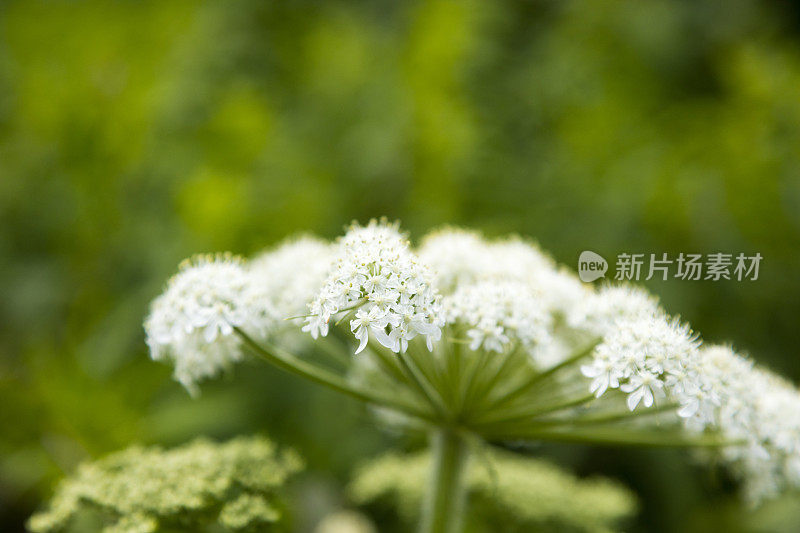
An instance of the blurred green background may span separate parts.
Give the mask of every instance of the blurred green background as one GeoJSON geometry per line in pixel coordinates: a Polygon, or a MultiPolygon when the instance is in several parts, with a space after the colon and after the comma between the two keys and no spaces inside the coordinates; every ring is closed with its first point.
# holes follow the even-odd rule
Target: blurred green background
{"type": "MultiPolygon", "coordinates": [[[[474,226],[492,235],[515,232],[532,237],[572,268],[585,248],[612,258],[618,253],[760,252],[764,258],[757,282],[651,282],[669,311],[683,315],[710,341],[728,341],[797,383],[800,294],[800,12],[792,3],[733,0],[581,2],[554,1],[193,2],[165,1],[33,1],[0,3],[0,531],[14,531],[52,489],[52,483],[81,460],[137,442],[182,443],[199,434],[221,437],[265,430],[277,441],[294,445],[309,461],[316,509],[335,506],[353,465],[393,444],[360,406],[258,364],[206,386],[196,402],[169,378],[170,369],[148,359],[141,326],[148,304],[181,259],[196,252],[222,250],[251,254],[299,230],[333,238],[351,219],[399,218],[415,239],[444,222],[474,226]]],[[[800,501],[786,500],[750,515],[737,503],[729,479],[694,464],[687,453],[553,447],[544,451],[580,473],[605,473],[628,483],[643,499],[636,531],[799,530],[800,501]]]]}

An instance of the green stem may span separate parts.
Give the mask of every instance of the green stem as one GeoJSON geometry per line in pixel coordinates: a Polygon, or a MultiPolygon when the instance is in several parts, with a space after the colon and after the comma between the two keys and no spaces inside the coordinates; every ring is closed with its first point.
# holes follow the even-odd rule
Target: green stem
{"type": "Polygon", "coordinates": [[[639,408],[633,411],[628,411],[599,414],[588,416],[575,417],[568,419],[542,420],[536,424],[543,427],[562,426],[577,426],[600,425],[619,422],[642,417],[655,416],[662,413],[674,411],[681,406],[675,403],[667,403],[667,404],[656,406],[649,408],[639,408]]]}
{"type": "Polygon", "coordinates": [[[468,413],[472,404],[473,395],[475,394],[475,389],[478,384],[480,375],[486,367],[486,363],[490,356],[485,349],[480,351],[471,353],[473,361],[464,386],[464,392],[461,398],[461,403],[458,410],[463,414],[468,413]]]}
{"type": "Polygon", "coordinates": [[[430,482],[427,497],[424,501],[420,533],[456,533],[461,531],[466,493],[466,472],[469,456],[469,448],[464,436],[449,428],[439,428],[432,434],[432,465],[430,482]]]}
{"type": "Polygon", "coordinates": [[[263,346],[255,341],[240,328],[234,327],[236,332],[253,352],[270,363],[284,370],[362,401],[379,405],[430,421],[434,420],[431,414],[413,405],[360,388],[331,372],[299,358],[274,346],[263,346]]]}
{"type": "Polygon", "coordinates": [[[596,339],[577,351],[565,360],[544,371],[536,376],[536,381],[541,380],[554,374],[562,369],[570,366],[590,354],[600,343],[602,339],[596,339]]]}
{"type": "Polygon", "coordinates": [[[334,362],[342,367],[348,367],[352,362],[350,356],[348,356],[347,349],[344,343],[333,339],[331,335],[318,340],[321,341],[314,344],[320,348],[321,353],[329,357],[334,362]]]}
{"type": "Polygon", "coordinates": [[[510,432],[506,434],[492,436],[492,440],[513,440],[520,439],[596,445],[630,446],[669,447],[717,447],[737,445],[741,445],[742,441],[733,441],[725,440],[715,435],[708,435],[688,436],[678,433],[670,433],[646,431],[623,431],[618,428],[599,428],[594,430],[547,430],[535,429],[528,431],[510,432]]]}
{"type": "Polygon", "coordinates": [[[499,357],[503,358],[502,359],[498,367],[489,380],[483,383],[478,392],[477,395],[478,400],[484,400],[491,392],[496,385],[504,375],[507,369],[516,358],[521,345],[518,343],[499,357]]]}
{"type": "Polygon", "coordinates": [[[438,392],[433,387],[427,379],[405,353],[400,352],[398,358],[402,367],[413,384],[442,419],[446,416],[447,411],[438,392]]]}
{"type": "Polygon", "coordinates": [[[600,341],[595,340],[560,363],[544,371],[533,376],[510,391],[503,394],[491,402],[490,409],[507,403],[517,398],[545,379],[570,366],[576,363],[591,353],[600,341]]]}
{"type": "Polygon", "coordinates": [[[489,428],[503,424],[515,424],[521,422],[532,421],[538,417],[556,412],[581,406],[596,399],[593,394],[583,396],[567,400],[560,403],[540,406],[532,408],[508,412],[499,417],[484,419],[479,419],[475,421],[476,427],[489,428]]]}
{"type": "MultiPolygon", "coordinates": [[[[459,363],[461,348],[461,344],[448,342],[443,343],[443,374],[442,379],[443,389],[442,394],[449,406],[453,409],[457,404],[459,400],[459,392],[460,376],[459,363]]],[[[447,328],[452,330],[452,327],[447,328]]]]}
{"type": "Polygon", "coordinates": [[[384,348],[377,343],[370,339],[368,343],[370,354],[374,355],[378,364],[389,377],[396,380],[401,383],[410,384],[406,375],[396,363],[396,358],[394,354],[388,355],[385,353],[384,348]]]}
{"type": "Polygon", "coordinates": [[[428,351],[424,344],[418,339],[409,343],[407,354],[409,358],[435,390],[443,405],[447,405],[443,393],[442,371],[439,367],[438,358],[435,351],[428,351]]]}

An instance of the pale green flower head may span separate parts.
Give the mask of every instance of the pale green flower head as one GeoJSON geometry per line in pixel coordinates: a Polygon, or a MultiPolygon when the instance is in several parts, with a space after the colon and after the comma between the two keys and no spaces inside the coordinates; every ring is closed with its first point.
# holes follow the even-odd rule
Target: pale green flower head
{"type": "MultiPolygon", "coordinates": [[[[469,463],[466,481],[469,501],[469,518],[466,522],[468,532],[498,531],[511,532],[546,531],[603,532],[618,531],[625,520],[633,516],[637,506],[634,495],[619,483],[603,478],[581,480],[546,461],[501,451],[494,451],[486,456],[478,456],[469,463]]],[[[416,517],[429,479],[431,458],[428,452],[405,456],[389,454],[364,465],[357,473],[350,487],[350,496],[358,504],[388,504],[396,509],[401,518],[411,524],[416,517]]]]}
{"type": "Polygon", "coordinates": [[[80,466],[74,475],[61,482],[47,509],[34,515],[28,522],[29,529],[36,533],[99,531],[106,533],[147,533],[172,530],[191,531],[280,531],[286,515],[281,493],[288,478],[301,469],[302,461],[292,451],[278,451],[270,441],[261,437],[241,437],[220,444],[204,439],[170,450],[154,447],[132,447],[80,466]]]}

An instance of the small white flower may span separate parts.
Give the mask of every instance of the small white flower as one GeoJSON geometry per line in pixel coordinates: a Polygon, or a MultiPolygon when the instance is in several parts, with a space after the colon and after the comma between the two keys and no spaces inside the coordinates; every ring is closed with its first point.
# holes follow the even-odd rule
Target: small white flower
{"type": "Polygon", "coordinates": [[[645,372],[638,374],[632,375],[626,383],[620,386],[620,390],[629,394],[627,401],[627,405],[632,412],[640,402],[646,407],[651,407],[654,402],[654,397],[662,395],[664,383],[660,381],[656,375],[645,372]]]}
{"type": "Polygon", "coordinates": [[[367,311],[364,307],[358,310],[354,319],[350,321],[352,331],[360,343],[355,353],[357,354],[365,348],[368,342],[370,330],[373,330],[373,335],[375,335],[374,330],[383,331],[389,322],[387,317],[388,311],[376,305],[367,311]]]}
{"type": "Polygon", "coordinates": [[[585,377],[594,378],[590,385],[590,392],[594,394],[597,399],[605,393],[608,388],[616,389],[620,386],[619,381],[623,376],[622,370],[616,360],[598,357],[593,360],[591,364],[581,366],[581,372],[585,377]]]}
{"type": "Polygon", "coordinates": [[[502,352],[510,342],[509,337],[504,334],[504,327],[487,321],[482,321],[477,326],[467,331],[467,335],[470,339],[470,344],[469,346],[471,350],[477,350],[483,345],[485,349],[489,351],[502,352]]]}
{"type": "Polygon", "coordinates": [[[307,332],[316,340],[320,336],[327,337],[329,326],[330,312],[326,312],[323,308],[320,302],[315,302],[309,304],[310,314],[306,319],[305,325],[301,329],[302,331],[307,332]]]}

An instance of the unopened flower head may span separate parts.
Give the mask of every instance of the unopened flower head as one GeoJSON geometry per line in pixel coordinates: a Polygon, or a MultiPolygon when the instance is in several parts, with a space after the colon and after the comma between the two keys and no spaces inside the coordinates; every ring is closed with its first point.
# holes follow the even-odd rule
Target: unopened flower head
{"type": "Polygon", "coordinates": [[[431,283],[431,275],[411,251],[407,240],[398,230],[397,225],[372,220],[367,226],[353,225],[339,243],[338,256],[326,282],[318,296],[309,306],[310,312],[303,330],[310,332],[314,338],[327,335],[330,320],[341,312],[353,315],[350,321],[351,330],[360,343],[356,353],[364,349],[370,338],[396,352],[405,351],[410,340],[419,335],[425,337],[429,348],[440,338],[443,315],[439,298],[431,283]]]}
{"type": "Polygon", "coordinates": [[[240,437],[225,443],[216,443],[202,439],[168,451],[155,447],[144,448],[135,446],[92,462],[81,464],[71,476],[60,483],[47,509],[34,515],[27,524],[29,529],[37,533],[61,533],[69,531],[101,531],[105,532],[208,531],[271,531],[274,524],[285,519],[282,510],[285,505],[283,494],[287,480],[303,467],[300,458],[291,450],[279,451],[272,442],[262,437],[240,437]]]}
{"type": "Polygon", "coordinates": [[[240,259],[228,254],[198,256],[181,264],[178,273],[170,279],[164,292],[152,302],[150,314],[145,322],[146,340],[154,360],[170,360],[175,364],[174,377],[195,395],[198,381],[215,375],[241,358],[240,341],[234,333],[234,327],[262,327],[261,318],[275,314],[267,308],[268,302],[255,296],[252,280],[240,259]]]}
{"type": "Polygon", "coordinates": [[[552,319],[545,308],[540,294],[527,284],[516,281],[485,281],[460,287],[451,295],[444,298],[445,313],[448,323],[465,326],[470,349],[475,350],[482,348],[488,351],[503,352],[515,343],[519,343],[533,354],[537,348],[549,342],[552,319]]]}

